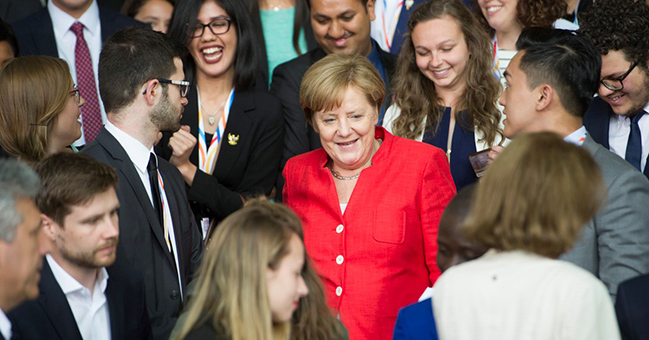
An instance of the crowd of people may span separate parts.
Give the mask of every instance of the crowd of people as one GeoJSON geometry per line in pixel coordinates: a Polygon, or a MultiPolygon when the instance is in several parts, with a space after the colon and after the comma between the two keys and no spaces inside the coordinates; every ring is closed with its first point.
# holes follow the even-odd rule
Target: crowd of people
{"type": "Polygon", "coordinates": [[[0,6],[0,339],[153,339],[294,340],[397,339],[649,339],[649,93],[649,1],[635,0],[97,0],[8,0],[0,6]]]}

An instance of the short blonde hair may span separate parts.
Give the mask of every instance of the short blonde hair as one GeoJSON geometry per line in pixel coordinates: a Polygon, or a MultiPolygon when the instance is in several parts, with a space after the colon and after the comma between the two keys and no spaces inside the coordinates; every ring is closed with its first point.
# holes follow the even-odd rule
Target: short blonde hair
{"type": "Polygon", "coordinates": [[[300,103],[305,113],[307,121],[313,126],[313,116],[315,112],[332,109],[341,105],[346,89],[351,85],[365,95],[368,103],[379,110],[385,97],[386,90],[381,76],[371,63],[365,57],[358,55],[330,54],[312,65],[307,71],[302,79],[300,90],[300,103]]]}
{"type": "Polygon", "coordinates": [[[46,156],[49,139],[49,134],[57,116],[63,111],[68,100],[72,80],[67,63],[61,59],[45,56],[26,56],[13,59],[8,62],[0,72],[0,132],[0,144],[8,153],[27,161],[37,161],[42,159],[46,156]]]}
{"type": "Polygon", "coordinates": [[[606,189],[598,166],[587,151],[575,145],[565,142],[556,134],[545,132],[524,135],[513,141],[491,165],[478,187],[471,212],[465,224],[466,236],[492,248],[503,250],[525,250],[554,259],[571,248],[585,223],[592,218],[597,211],[604,198],[606,189]]]}

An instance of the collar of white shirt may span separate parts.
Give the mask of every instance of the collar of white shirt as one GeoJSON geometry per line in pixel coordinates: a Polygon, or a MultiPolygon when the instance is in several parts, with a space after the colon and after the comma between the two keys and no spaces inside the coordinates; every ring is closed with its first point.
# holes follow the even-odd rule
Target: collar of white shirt
{"type": "Polygon", "coordinates": [[[75,34],[70,31],[70,27],[77,21],[83,24],[85,29],[93,36],[100,32],[100,25],[99,10],[96,1],[93,1],[91,5],[79,19],[73,17],[54,5],[52,1],[48,1],[47,8],[51,18],[55,36],[59,39],[69,32],[69,34],[75,34]]]}
{"type": "Polygon", "coordinates": [[[2,309],[0,309],[0,332],[5,339],[10,339],[12,335],[12,330],[11,332],[12,325],[10,321],[2,309]]]}
{"type": "MultiPolygon", "coordinates": [[[[46,254],[46,258],[55,278],[65,295],[81,290],[87,289],[68,273],[56,262],[50,254],[46,254]]],[[[107,283],[109,276],[104,266],[100,268],[95,287],[98,287],[103,294],[107,286],[107,283]]]]}
{"type": "Polygon", "coordinates": [[[578,146],[582,146],[584,142],[587,132],[586,128],[582,125],[580,128],[564,138],[564,141],[574,144],[578,146]]]}
{"type": "Polygon", "coordinates": [[[105,127],[117,140],[124,149],[132,162],[140,172],[148,176],[147,167],[150,157],[150,153],[154,153],[154,148],[147,149],[140,141],[118,128],[109,121],[106,121],[105,127]]]}

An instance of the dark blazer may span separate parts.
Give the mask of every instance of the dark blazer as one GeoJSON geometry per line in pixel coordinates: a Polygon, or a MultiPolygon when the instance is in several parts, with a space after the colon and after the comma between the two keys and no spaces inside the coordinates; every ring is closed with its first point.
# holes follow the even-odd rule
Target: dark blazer
{"type": "MultiPolygon", "coordinates": [[[[47,8],[44,8],[34,14],[27,17],[12,24],[19,46],[21,55],[45,55],[55,57],[59,57],[51,18],[47,8]]],[[[145,26],[145,25],[131,18],[100,6],[99,11],[101,30],[102,42],[105,42],[112,34],[121,29],[132,26],[145,26]]]]}
{"type": "MultiPolygon", "coordinates": [[[[61,288],[55,278],[47,261],[43,261],[39,286],[40,293],[37,300],[26,302],[11,311],[9,315],[12,321],[12,339],[37,340],[45,339],[52,340],[82,340],[81,336],[71,309],[61,288]]],[[[118,264],[107,268],[109,277],[105,293],[109,311],[111,338],[115,340],[129,340],[152,339],[151,326],[145,303],[144,281],[139,273],[127,267],[118,264]]]]}
{"type": "Polygon", "coordinates": [[[438,336],[432,308],[432,302],[430,298],[404,307],[399,311],[394,329],[393,340],[403,340],[426,339],[437,340],[438,336]]]}
{"type": "MultiPolygon", "coordinates": [[[[589,132],[593,139],[598,143],[610,150],[609,139],[610,118],[615,115],[608,103],[599,97],[596,97],[592,102],[584,118],[583,124],[589,132]]],[[[649,179],[649,166],[646,166],[644,170],[644,175],[649,179]]],[[[649,131],[642,131],[643,134],[649,133],[649,131]]],[[[649,162],[649,155],[647,161],[649,162]]]]}
{"type": "Polygon", "coordinates": [[[649,289],[649,273],[621,283],[619,286],[615,308],[620,329],[623,340],[640,340],[649,339],[649,289]]]}
{"type": "MultiPolygon", "coordinates": [[[[89,143],[82,152],[114,168],[118,175],[117,195],[120,202],[119,216],[120,224],[120,238],[117,261],[124,261],[142,273],[145,280],[147,305],[152,325],[154,339],[167,339],[182,306],[180,290],[174,260],[167,248],[163,233],[163,226],[159,223],[158,218],[135,167],[118,141],[104,127],[93,142],[89,143]]],[[[196,224],[187,200],[183,178],[176,168],[160,157],[158,167],[165,184],[164,188],[169,204],[173,221],[183,293],[186,300],[187,294],[186,287],[191,280],[199,264],[203,250],[202,236],[199,228],[196,224]]]]}
{"type": "MultiPolygon", "coordinates": [[[[192,185],[188,190],[188,196],[197,218],[208,217],[221,220],[244,205],[240,196],[270,195],[277,175],[282,154],[284,124],[281,105],[277,99],[269,95],[264,88],[266,84],[258,80],[263,86],[239,91],[235,90],[234,98],[213,174],[209,175],[198,169],[192,185]],[[229,134],[239,136],[237,143],[230,143],[228,139],[229,134]]],[[[198,104],[196,87],[192,87],[187,96],[189,102],[185,107],[181,124],[190,126],[192,134],[198,139],[198,104]]],[[[158,154],[168,160],[171,156],[172,152],[168,145],[170,134],[166,133],[156,148],[158,154]]],[[[190,156],[191,163],[198,165],[198,142],[190,156]]]]}
{"type": "MultiPolygon", "coordinates": [[[[316,48],[292,60],[277,66],[273,74],[270,92],[281,101],[284,112],[285,127],[284,142],[284,148],[282,160],[282,168],[290,158],[321,147],[320,138],[313,128],[307,123],[305,115],[299,103],[299,93],[302,77],[310,66],[327,55],[322,48],[316,48]]],[[[397,56],[383,51],[379,48],[380,57],[386,72],[387,93],[383,105],[386,109],[390,106],[392,97],[390,84],[396,64],[397,56]]],[[[284,181],[280,173],[278,177],[276,198],[282,198],[281,191],[284,181]]],[[[374,46],[379,45],[373,42],[374,46]]]]}

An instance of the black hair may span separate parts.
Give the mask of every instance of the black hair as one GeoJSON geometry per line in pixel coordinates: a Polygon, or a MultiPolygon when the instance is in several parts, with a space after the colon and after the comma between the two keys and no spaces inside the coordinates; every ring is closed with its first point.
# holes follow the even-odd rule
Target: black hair
{"type": "Polygon", "coordinates": [[[593,43],[601,55],[606,55],[610,51],[621,50],[629,62],[638,62],[640,67],[646,71],[649,67],[649,7],[644,0],[597,0],[589,10],[580,20],[580,26],[579,33],[589,38],[593,43]]]}
{"type": "MultiPolygon", "coordinates": [[[[139,12],[142,6],[146,4],[146,3],[151,0],[132,0],[124,13],[130,17],[135,17],[139,12]]],[[[173,6],[175,6],[175,0],[163,0],[169,3],[173,6]]]]}
{"type": "Polygon", "coordinates": [[[517,49],[524,52],[520,60],[520,69],[526,74],[528,86],[534,88],[543,82],[551,85],[559,95],[560,102],[567,111],[573,115],[583,117],[599,86],[599,79],[601,67],[601,57],[590,40],[573,32],[548,28],[532,27],[523,30],[516,44],[517,49]]]}
{"type": "Polygon", "coordinates": [[[112,35],[103,46],[100,56],[98,77],[101,97],[107,112],[117,112],[131,103],[138,94],[141,86],[149,80],[157,78],[167,78],[177,71],[173,58],[183,58],[186,53],[184,47],[176,43],[165,34],[141,27],[129,27],[121,30],[112,35]]]}
{"type": "MultiPolygon", "coordinates": [[[[257,77],[262,71],[258,38],[253,31],[253,24],[245,5],[241,0],[182,0],[176,5],[167,34],[176,41],[188,46],[191,38],[190,31],[197,23],[197,18],[203,4],[209,1],[213,1],[225,11],[232,21],[231,28],[236,28],[237,44],[234,65],[234,86],[238,89],[245,89],[253,86],[257,77]]],[[[195,63],[189,54],[184,61],[186,77],[192,84],[196,84],[195,69],[195,63]]]]}
{"type": "Polygon", "coordinates": [[[15,57],[19,57],[19,47],[13,30],[11,26],[0,18],[0,41],[7,41],[12,49],[15,57]]]}

